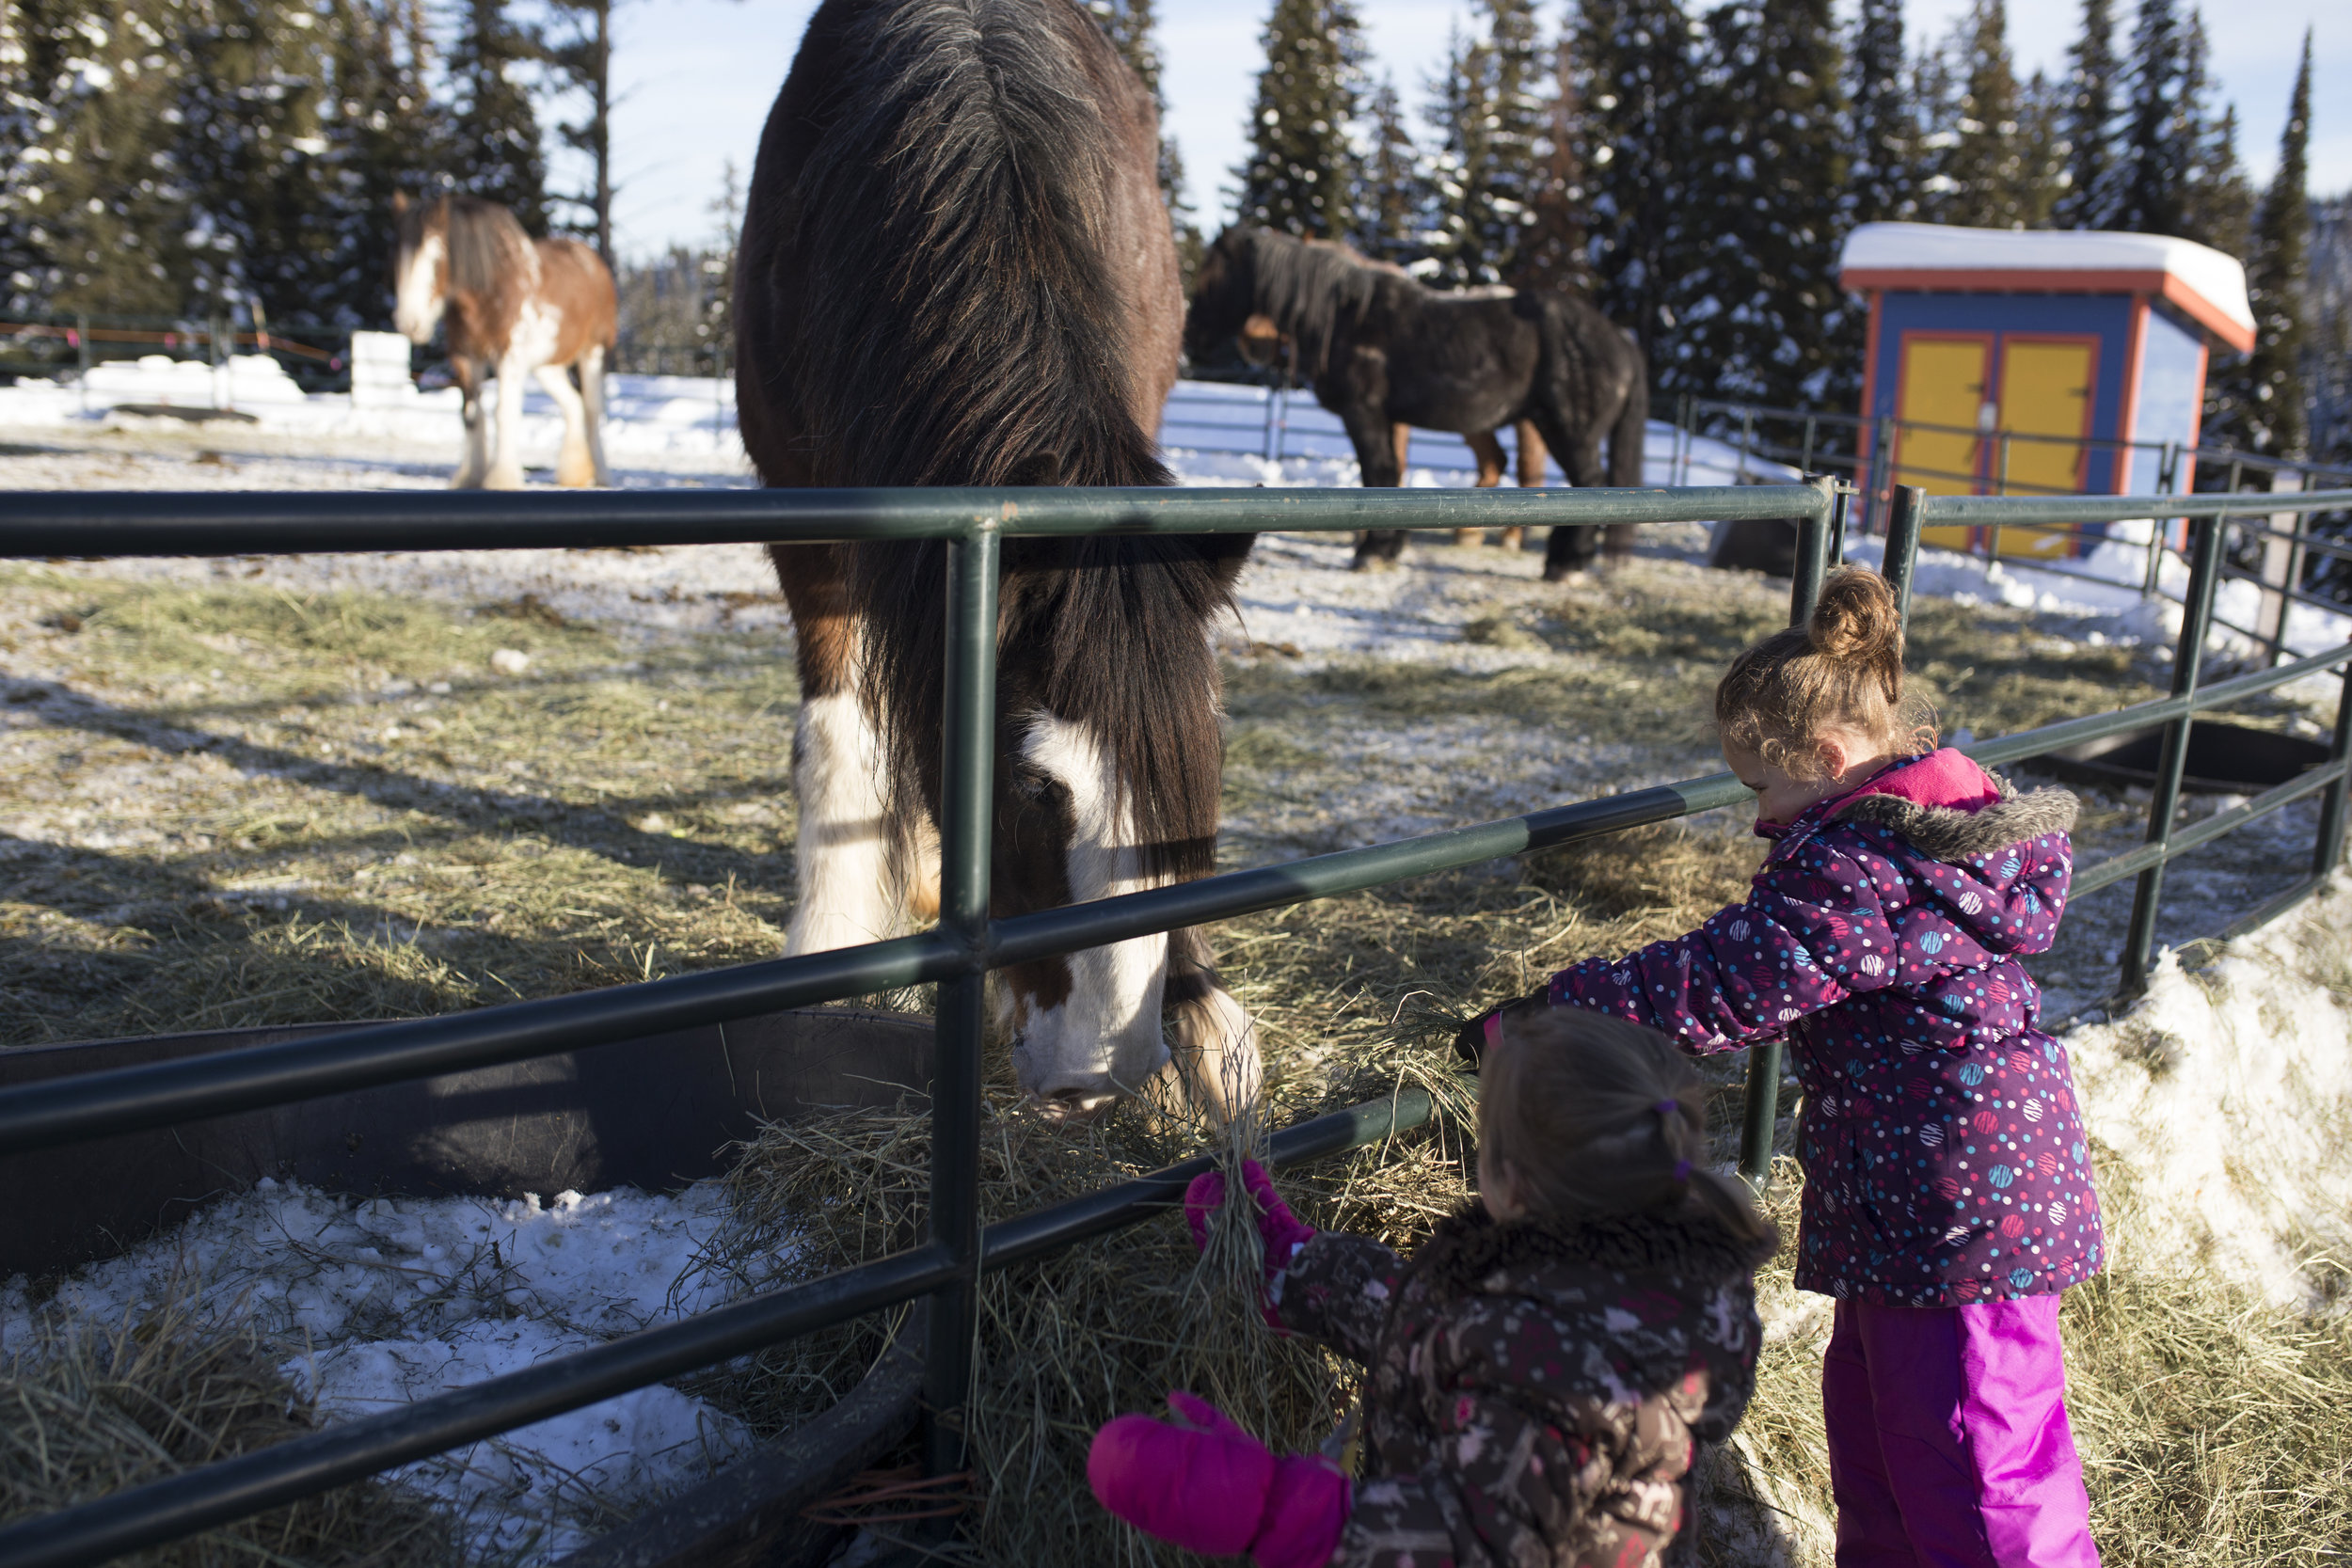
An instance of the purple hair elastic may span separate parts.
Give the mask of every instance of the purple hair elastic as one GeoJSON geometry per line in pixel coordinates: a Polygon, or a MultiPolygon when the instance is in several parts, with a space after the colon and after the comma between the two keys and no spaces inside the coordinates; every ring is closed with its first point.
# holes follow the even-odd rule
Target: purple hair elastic
{"type": "Polygon", "coordinates": [[[1667,1099],[1657,1101],[1653,1109],[1662,1117],[1674,1115],[1679,1111],[1680,1105],[1678,1100],[1667,1099]]]}
{"type": "Polygon", "coordinates": [[[1692,1170],[1692,1163],[1687,1159],[1677,1161],[1674,1174],[1674,1179],[1678,1183],[1687,1181],[1692,1170]]]}

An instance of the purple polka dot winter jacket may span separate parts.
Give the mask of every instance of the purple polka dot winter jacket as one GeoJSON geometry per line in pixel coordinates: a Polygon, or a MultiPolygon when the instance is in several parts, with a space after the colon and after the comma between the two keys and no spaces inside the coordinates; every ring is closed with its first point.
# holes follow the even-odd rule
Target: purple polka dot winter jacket
{"type": "Polygon", "coordinates": [[[1795,1282],[1801,1289],[1884,1306],[1943,1307],[2054,1292],[2099,1272],[2104,1241],[2088,1146],[2065,1048],[2037,1028],[2041,994],[2018,959],[2051,946],[2069,886],[2074,798],[2055,788],[2019,795],[1948,748],[1893,765],[1852,794],[1816,804],[1788,825],[1756,825],[1774,843],[1746,901],[1714,914],[1696,930],[1613,960],[1587,959],[1552,976],[1549,999],[1654,1026],[1701,1054],[1787,1035],[1804,1096],[1797,1141],[1805,1174],[1795,1282]]]}

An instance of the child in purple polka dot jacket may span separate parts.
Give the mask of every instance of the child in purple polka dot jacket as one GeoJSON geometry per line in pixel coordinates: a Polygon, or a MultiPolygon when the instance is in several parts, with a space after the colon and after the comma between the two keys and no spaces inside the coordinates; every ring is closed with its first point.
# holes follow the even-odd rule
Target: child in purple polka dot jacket
{"type": "Polygon", "coordinates": [[[1953,749],[1931,749],[1933,730],[1903,699],[1901,624],[1891,591],[1876,572],[1849,567],[1832,575],[1808,625],[1772,636],[1734,659],[1714,696],[1723,752],[1734,774],[1758,796],[1757,834],[1772,842],[1748,895],[1682,937],[1558,972],[1545,991],[1472,1020],[1457,1044],[1475,1059],[1505,1013],[1549,1004],[1619,1017],[1662,1031],[1699,1054],[1786,1036],[1804,1091],[1797,1147],[1804,1173],[1795,1285],[1836,1299],[1822,1380],[1840,1567],[2091,1568],[2098,1560],[2064,1401],[2058,1293],[2100,1270],[2104,1232],[2067,1051],[2038,1026],[2040,993],[2019,960],[2051,946],[2069,887],[2074,798],[2055,788],[2020,794],[1953,749]]]}

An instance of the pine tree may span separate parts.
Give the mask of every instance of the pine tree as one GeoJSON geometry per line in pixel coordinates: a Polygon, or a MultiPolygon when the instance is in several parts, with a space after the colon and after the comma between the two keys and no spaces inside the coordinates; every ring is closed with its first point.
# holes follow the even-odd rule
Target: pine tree
{"type": "Polygon", "coordinates": [[[1385,78],[1371,96],[1368,112],[1369,148],[1362,170],[1363,187],[1354,204],[1357,220],[1351,242],[1359,252],[1375,260],[1406,266],[1421,259],[1425,249],[1425,193],[1414,147],[1392,79],[1385,78]]]}
{"type": "Polygon", "coordinates": [[[2241,258],[2246,257],[2256,201],[2252,188],[2237,157],[2235,107],[2225,103],[2217,114],[2211,104],[2215,89],[2208,69],[2208,44],[2201,15],[2191,12],[2185,53],[2182,97],[2184,128],[2191,145],[2179,235],[2241,258]]]}
{"type": "Polygon", "coordinates": [[[2301,371],[2307,344],[2305,292],[2312,214],[2306,189],[2312,80],[2312,41],[2308,31],[2282,137],[2277,172],[2263,198],[2248,259],[2248,292],[2256,324],[2256,343],[2250,354],[2216,378],[2208,398],[2208,419],[2213,439],[2260,452],[2300,457],[2308,445],[2306,397],[2301,371]]]}
{"type": "Polygon", "coordinates": [[[1436,230],[1444,236],[1434,250],[1438,280],[1449,286],[1499,283],[1520,273],[1525,231],[1533,224],[1542,182],[1538,144],[1548,144],[1544,66],[1532,0],[1488,0],[1484,38],[1454,40],[1446,81],[1436,93],[1433,129],[1437,132],[1440,177],[1436,195],[1436,230]]]}
{"type": "Polygon", "coordinates": [[[2309,329],[2300,371],[2306,390],[2310,427],[2307,444],[2312,458],[2339,465],[2352,463],[2352,197],[2312,201],[2311,245],[2305,293],[2309,329]]]}
{"type": "Polygon", "coordinates": [[[2115,53],[2112,0],[2084,0],[2082,31],[2069,52],[2069,71],[2062,87],[2063,99],[2057,129],[2065,160],[2060,190],[2053,209],[2053,222],[2059,228],[2096,230],[2109,228],[2119,196],[2113,141],[2116,115],[2114,89],[2120,65],[2115,53]]]}
{"type": "Polygon", "coordinates": [[[425,84],[432,61],[420,0],[339,0],[327,33],[335,94],[324,134],[330,145],[334,235],[332,254],[322,261],[322,285],[310,312],[320,319],[359,327],[389,324],[385,259],[394,195],[421,196],[439,171],[451,135],[445,105],[433,99],[425,84]]]}
{"type": "Polygon", "coordinates": [[[1691,172],[1689,204],[1708,219],[1672,289],[1683,325],[1661,387],[1785,406],[1812,403],[1827,389],[1832,343],[1847,302],[1835,276],[1844,180],[1839,81],[1841,63],[1829,0],[1779,0],[1771,6],[1745,1],[1718,9],[1708,20],[1719,81],[1700,133],[1698,164],[1691,172]]]}
{"type": "Polygon", "coordinates": [[[1547,104],[1545,135],[1537,145],[1539,180],[1534,198],[1534,220],[1527,230],[1517,266],[1509,281],[1519,287],[1584,293],[1594,287],[1590,252],[1589,193],[1583,146],[1583,117],[1572,38],[1564,35],[1553,50],[1553,87],[1547,104]]]}
{"type": "Polygon", "coordinates": [[[1486,165],[1488,108],[1486,47],[1483,40],[1464,36],[1457,28],[1450,32],[1447,60],[1441,73],[1429,81],[1425,112],[1434,143],[1428,163],[1429,245],[1425,276],[1438,287],[1460,288],[1482,280],[1475,272],[1480,247],[1474,213],[1482,204],[1479,184],[1486,165]]]}
{"type": "Polygon", "coordinates": [[[2041,192],[2047,186],[2031,178],[2026,165],[2022,99],[2007,41],[2005,0],[1977,0],[1946,48],[1950,61],[1945,79],[1958,87],[1938,108],[1940,163],[1933,211],[1936,221],[1962,226],[2008,229],[2025,228],[2042,216],[2041,192]]]}
{"type": "Polygon", "coordinates": [[[1854,223],[1906,220],[1917,214],[1915,164],[1917,126],[1906,65],[1901,0],[1863,0],[1850,55],[1848,168],[1851,193],[1850,218],[1854,223]]]}
{"type": "Polygon", "coordinates": [[[1534,0],[1487,0],[1484,95],[1486,110],[1482,166],[1472,171],[1466,214],[1470,247],[1461,259],[1463,272],[1478,283],[1499,283],[1517,277],[1525,269],[1523,252],[1543,182],[1542,150],[1548,148],[1547,63],[1540,46],[1534,0]]]}
{"type": "Polygon", "coordinates": [[[1679,323],[1669,298],[1691,242],[1708,228],[1708,219],[1687,210],[1687,158],[1692,148],[1696,76],[1689,43],[1690,24],[1676,0],[1581,0],[1575,28],[1580,90],[1585,113],[1593,260],[1598,306],[1613,322],[1635,334],[1649,365],[1654,396],[1668,385],[1661,372],[1679,323]]]}
{"type": "Polygon", "coordinates": [[[147,316],[171,315],[181,308],[186,269],[186,192],[173,149],[184,58],[179,48],[180,21],[171,9],[128,0],[40,0],[18,7],[19,44],[24,54],[24,81],[40,107],[16,194],[27,219],[19,240],[30,263],[22,269],[32,283],[23,291],[55,312],[147,316]]]}
{"type": "Polygon", "coordinates": [[[1262,40],[1267,63],[1260,73],[1250,119],[1251,151],[1236,174],[1241,185],[1237,209],[1242,221],[1308,237],[1342,237],[1357,227],[1353,205],[1360,176],[1350,133],[1359,114],[1363,52],[1360,30],[1351,0],[1276,0],[1262,40]]]}
{"type": "Polygon", "coordinates": [[[19,8],[10,0],[0,0],[0,307],[14,316],[39,309],[39,274],[46,261],[43,249],[30,240],[48,193],[40,179],[42,166],[28,156],[43,144],[42,121],[49,117],[31,75],[31,61],[19,8]]]}
{"type": "Polygon", "coordinates": [[[539,126],[529,91],[515,76],[532,65],[541,52],[537,39],[508,18],[505,0],[466,0],[459,31],[447,65],[455,99],[446,172],[457,190],[501,203],[510,209],[528,232],[543,236],[548,228],[545,159],[539,126]]]}
{"type": "Polygon", "coordinates": [[[333,91],[330,53],[316,10],[300,0],[191,0],[180,36],[189,63],[183,83],[175,152],[188,187],[191,245],[189,307],[217,316],[260,305],[266,319],[311,318],[333,291],[338,200],[326,132],[333,91]]]}
{"type": "Polygon", "coordinates": [[[616,0],[546,0],[549,10],[562,26],[558,36],[543,43],[543,58],[585,101],[579,119],[557,124],[556,132],[563,144],[586,157],[590,168],[586,189],[557,198],[579,211],[581,216],[567,228],[590,241],[610,268],[614,262],[612,211],[615,191],[612,171],[611,116],[612,13],[616,0]]]}
{"type": "Polygon", "coordinates": [[[2195,150],[2185,116],[2185,37],[2172,0],[2141,0],[2128,71],[2128,95],[2115,183],[2116,199],[2106,215],[2107,226],[2130,231],[2169,235],[2179,233],[2184,222],[2190,168],[2195,150]]]}

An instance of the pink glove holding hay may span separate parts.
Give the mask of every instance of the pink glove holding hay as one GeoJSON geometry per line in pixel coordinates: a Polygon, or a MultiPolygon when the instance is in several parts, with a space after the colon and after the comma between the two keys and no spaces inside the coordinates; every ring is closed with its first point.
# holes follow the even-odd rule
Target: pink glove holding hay
{"type": "Polygon", "coordinates": [[[1276,1456],[1207,1402],[1183,1390],[1170,1390],[1168,1401],[1177,1421],[1166,1423],[1136,1413],[1119,1417],[1098,1431],[1089,1456],[1089,1484],[1105,1510],[1150,1534],[1205,1556],[1251,1555],[1262,1568],[1319,1568],[1333,1555],[1352,1506],[1350,1484],[1337,1469],[1318,1458],[1276,1456]]]}
{"type": "MultiPolygon", "coordinates": [[[[1290,1264],[1298,1249],[1318,1233],[1298,1219],[1278,1193],[1264,1168],[1252,1159],[1243,1161],[1244,1187],[1256,1203],[1258,1226],[1263,1244],[1264,1285],[1268,1292],[1276,1277],[1290,1264]]],[[[1195,1247],[1205,1251],[1209,1216],[1226,1201],[1228,1181],[1221,1171],[1209,1171],[1194,1179],[1187,1188],[1184,1207],[1195,1247]]],[[[1270,1294],[1262,1292],[1261,1310],[1270,1327],[1282,1327],[1270,1294]]]]}

